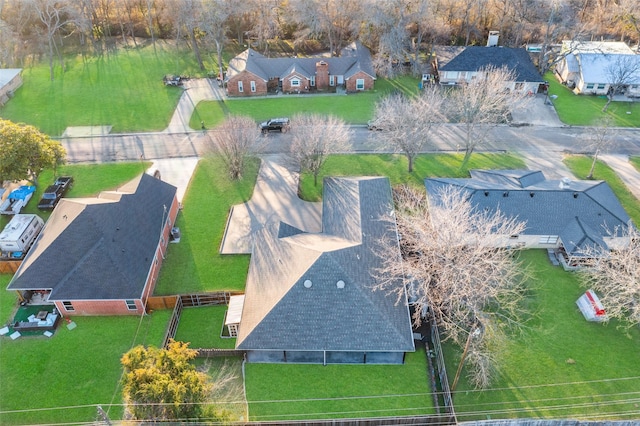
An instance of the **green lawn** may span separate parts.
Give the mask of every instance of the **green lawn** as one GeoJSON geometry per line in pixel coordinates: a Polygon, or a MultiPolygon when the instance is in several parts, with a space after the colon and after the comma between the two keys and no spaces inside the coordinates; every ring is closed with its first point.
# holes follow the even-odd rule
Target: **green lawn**
{"type": "MultiPolygon", "coordinates": [[[[594,179],[607,181],[607,182],[618,198],[620,202],[635,224],[640,224],[640,202],[628,189],[624,183],[610,167],[603,162],[597,161],[594,173],[594,179]]],[[[574,155],[565,157],[564,162],[576,177],[583,179],[587,176],[592,162],[592,157],[574,155]]]]}
{"type": "Polygon", "coordinates": [[[413,353],[407,353],[405,365],[308,365],[246,364],[246,390],[249,407],[250,420],[256,421],[375,417],[426,414],[434,414],[433,402],[429,382],[424,350],[424,348],[413,353]]]}
{"type": "Polygon", "coordinates": [[[468,170],[476,168],[487,169],[511,169],[526,168],[525,164],[519,157],[509,154],[475,153],[464,170],[459,170],[464,154],[437,154],[419,155],[414,162],[414,171],[408,174],[407,158],[401,155],[385,154],[335,155],[328,158],[319,176],[317,188],[314,184],[313,176],[307,173],[302,174],[300,188],[302,198],[311,201],[320,200],[322,193],[322,178],[326,176],[388,176],[392,184],[409,183],[416,185],[423,185],[424,178],[437,176],[456,177],[468,177],[468,170]]]}
{"type": "MultiPolygon", "coordinates": [[[[471,389],[465,380],[461,380],[454,396],[454,403],[459,421],[522,417],[545,418],[612,419],[637,418],[637,392],[640,387],[637,355],[640,351],[640,332],[636,327],[627,333],[617,328],[617,323],[602,324],[586,322],[575,303],[585,289],[580,286],[577,275],[552,266],[544,250],[528,250],[521,255],[536,277],[529,285],[533,292],[532,305],[537,308],[535,317],[528,325],[523,336],[514,338],[507,344],[505,352],[500,354],[501,365],[499,377],[490,389],[480,391],[471,389]]],[[[460,352],[447,347],[445,353],[450,381],[460,359],[460,352]]]]}
{"type": "MultiPolygon", "coordinates": [[[[122,404],[122,397],[119,382],[121,373],[120,356],[136,344],[146,344],[161,345],[171,311],[157,311],[152,316],[136,317],[71,317],[78,327],[70,331],[61,323],[53,337],[49,338],[42,336],[22,337],[14,341],[5,336],[1,337],[0,356],[0,425],[73,422],[90,422],[96,420],[96,405],[102,405],[105,410],[109,410],[109,404],[122,404]]],[[[17,303],[17,297],[14,292],[0,291],[0,318],[3,323],[8,322],[17,303]]],[[[121,419],[123,412],[121,406],[114,406],[108,411],[111,419],[121,419]]],[[[8,284],[11,275],[0,275],[0,281],[3,288],[8,284]]]]}
{"type": "Polygon", "coordinates": [[[111,125],[113,133],[139,131],[159,131],[167,126],[182,92],[181,88],[164,86],[162,77],[168,73],[195,75],[200,72],[191,52],[178,50],[166,44],[158,43],[157,56],[152,47],[121,49],[102,58],[77,55],[66,59],[66,69],[64,73],[57,67],[54,81],[49,80],[49,68],[46,60],[22,71],[23,85],[16,92],[15,97],[0,110],[0,116],[15,122],[23,122],[34,125],[43,132],[53,136],[61,135],[67,126],[88,126],[111,125]]]}
{"type": "MultiPolygon", "coordinates": [[[[119,359],[133,344],[161,344],[170,311],[158,311],[152,316],[140,317],[73,317],[78,327],[70,332],[62,323],[53,338],[37,337],[22,337],[12,342],[6,335],[0,339],[0,424],[25,424],[59,422],[90,421],[95,419],[96,411],[95,404],[102,404],[106,410],[110,403],[121,404],[122,398],[118,384],[121,371],[119,359]],[[52,409],[52,407],[71,407],[78,407],[70,409],[52,409]],[[38,398],[25,397],[36,394],[38,398]]],[[[114,189],[143,172],[149,164],[136,162],[132,163],[112,163],[100,165],[66,165],[57,170],[59,175],[66,174],[74,176],[75,184],[67,194],[68,198],[94,196],[102,190],[114,189]]],[[[14,292],[0,291],[0,323],[9,323],[17,304],[17,297],[14,292]]],[[[50,213],[37,211],[37,201],[44,188],[53,181],[53,172],[45,169],[39,177],[40,186],[25,209],[25,213],[36,213],[47,219],[50,213]]],[[[0,275],[0,288],[5,289],[11,278],[11,274],[0,275]]],[[[121,407],[114,407],[110,412],[110,418],[121,418],[122,412],[121,407]]]]}
{"type": "Polygon", "coordinates": [[[253,118],[257,121],[262,121],[277,116],[291,116],[301,113],[333,114],[352,124],[364,124],[372,117],[376,101],[381,97],[393,91],[398,90],[408,94],[418,94],[418,80],[410,77],[400,77],[393,80],[379,78],[375,84],[375,90],[349,95],[285,95],[254,99],[243,98],[239,99],[230,98],[226,102],[206,101],[199,103],[190,121],[191,128],[200,129],[200,121],[204,121],[207,127],[212,127],[220,123],[226,114],[245,115],[253,118]]]}
{"type": "Polygon", "coordinates": [[[555,95],[558,97],[552,101],[561,121],[570,125],[590,126],[599,125],[599,121],[606,117],[611,117],[615,127],[640,127],[640,103],[626,102],[612,102],[605,114],[601,111],[607,100],[606,97],[587,95],[576,95],[569,89],[565,86],[559,83],[551,71],[544,76],[550,85],[549,90],[549,95],[555,95]]]}
{"type": "Polygon", "coordinates": [[[258,171],[259,163],[257,159],[249,162],[243,179],[235,183],[228,179],[222,161],[218,158],[206,158],[199,162],[188,191],[183,201],[183,209],[178,216],[176,224],[181,230],[181,243],[171,244],[156,287],[155,295],[183,294],[207,291],[244,289],[249,262],[249,255],[221,255],[219,251],[229,212],[231,206],[248,201],[252,194],[258,171]]]}
{"type": "Polygon", "coordinates": [[[195,349],[200,348],[210,348],[231,349],[235,348],[236,338],[222,338],[221,334],[228,305],[218,305],[220,306],[192,307],[183,309],[175,339],[181,341],[190,343],[190,347],[195,349]]]}

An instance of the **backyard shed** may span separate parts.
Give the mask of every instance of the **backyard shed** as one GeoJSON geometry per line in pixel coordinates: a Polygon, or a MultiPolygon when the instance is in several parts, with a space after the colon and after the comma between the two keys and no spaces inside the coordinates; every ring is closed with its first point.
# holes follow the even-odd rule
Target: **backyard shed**
{"type": "Polygon", "coordinates": [[[13,97],[14,92],[22,85],[22,80],[21,75],[22,69],[0,69],[0,106],[4,106],[11,97],[13,97]]]}

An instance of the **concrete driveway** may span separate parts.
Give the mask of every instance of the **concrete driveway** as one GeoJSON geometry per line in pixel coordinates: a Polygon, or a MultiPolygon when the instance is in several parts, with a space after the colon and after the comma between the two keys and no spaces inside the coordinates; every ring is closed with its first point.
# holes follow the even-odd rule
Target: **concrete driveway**
{"type": "Polygon", "coordinates": [[[221,254],[233,254],[252,253],[252,234],[266,224],[275,221],[281,221],[308,232],[321,232],[321,202],[314,203],[302,201],[297,194],[299,175],[287,164],[285,155],[270,155],[263,157],[252,197],[249,201],[232,207],[220,250],[221,254]]]}
{"type": "Polygon", "coordinates": [[[145,172],[153,176],[156,171],[159,172],[161,180],[177,187],[177,197],[179,202],[182,203],[183,198],[188,188],[199,159],[198,157],[185,157],[183,158],[161,159],[154,160],[152,166],[145,172]]]}
{"type": "Polygon", "coordinates": [[[546,95],[541,94],[537,94],[534,96],[526,99],[525,104],[522,108],[512,111],[512,123],[515,125],[530,125],[550,127],[563,127],[564,125],[560,120],[552,103],[551,102],[545,103],[548,100],[546,95]]]}

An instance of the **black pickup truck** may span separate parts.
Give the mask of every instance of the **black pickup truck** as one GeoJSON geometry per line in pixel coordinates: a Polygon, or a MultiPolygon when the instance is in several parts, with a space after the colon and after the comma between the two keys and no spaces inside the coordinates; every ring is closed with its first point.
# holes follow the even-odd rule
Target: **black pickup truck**
{"type": "Polygon", "coordinates": [[[43,210],[52,210],[73,184],[73,177],[69,176],[63,176],[57,178],[53,185],[48,186],[38,204],[38,209],[43,210]]]}

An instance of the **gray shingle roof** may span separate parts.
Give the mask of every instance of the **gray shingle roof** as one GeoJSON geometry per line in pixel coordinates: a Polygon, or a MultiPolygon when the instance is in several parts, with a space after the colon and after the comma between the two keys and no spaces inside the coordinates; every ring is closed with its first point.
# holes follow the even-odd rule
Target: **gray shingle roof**
{"type": "Polygon", "coordinates": [[[533,64],[525,48],[491,47],[469,46],[443,66],[440,67],[440,71],[478,71],[483,68],[490,67],[500,68],[504,66],[513,71],[517,77],[515,81],[522,82],[543,82],[543,79],[533,64]]]}
{"type": "Polygon", "coordinates": [[[542,173],[525,170],[495,170],[487,171],[473,170],[469,179],[441,178],[424,179],[430,203],[438,203],[437,196],[439,188],[447,186],[457,186],[468,191],[472,204],[479,210],[494,212],[498,209],[505,215],[526,222],[525,235],[561,235],[577,217],[584,228],[592,230],[591,235],[608,236],[609,232],[618,231],[617,236],[628,226],[630,218],[607,183],[603,181],[585,181],[545,180],[542,173]]]}
{"type": "Polygon", "coordinates": [[[283,78],[288,75],[294,70],[302,77],[310,78],[315,75],[316,63],[323,60],[329,64],[329,71],[331,75],[344,75],[347,79],[358,71],[362,71],[375,78],[376,76],[372,63],[369,50],[358,42],[354,42],[341,51],[341,57],[317,58],[268,58],[251,49],[246,50],[231,60],[227,72],[229,78],[246,70],[256,75],[266,81],[273,78],[283,78]]]}
{"type": "MultiPolygon", "coordinates": [[[[328,178],[324,180],[323,213],[323,232],[319,234],[298,233],[288,225],[271,224],[262,229],[256,237],[247,281],[245,300],[237,344],[238,349],[255,350],[414,351],[414,346],[406,295],[397,304],[398,296],[384,291],[374,291],[372,287],[377,283],[376,270],[381,264],[381,259],[373,252],[380,239],[397,239],[395,221],[390,214],[393,210],[388,178],[328,178]],[[339,280],[344,282],[344,288],[337,287],[339,280]]],[[[386,254],[399,257],[399,252],[386,254]]],[[[396,283],[401,289],[402,282],[396,283]]]]}
{"type": "Polygon", "coordinates": [[[574,218],[564,229],[559,236],[562,242],[566,252],[575,255],[585,255],[588,253],[596,252],[600,249],[608,250],[608,246],[602,237],[602,235],[583,223],[578,216],[574,218]]]}
{"type": "Polygon", "coordinates": [[[176,187],[144,174],[116,192],[103,193],[96,199],[62,199],[48,220],[41,234],[7,288],[9,290],[32,289],[51,289],[50,300],[75,300],[140,299],[159,242],[162,226],[176,194],[176,187]]]}

